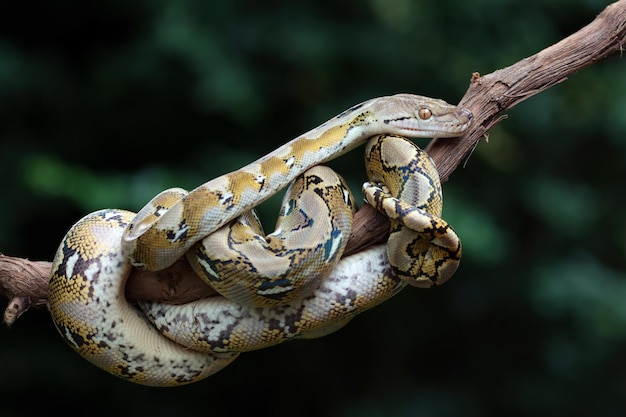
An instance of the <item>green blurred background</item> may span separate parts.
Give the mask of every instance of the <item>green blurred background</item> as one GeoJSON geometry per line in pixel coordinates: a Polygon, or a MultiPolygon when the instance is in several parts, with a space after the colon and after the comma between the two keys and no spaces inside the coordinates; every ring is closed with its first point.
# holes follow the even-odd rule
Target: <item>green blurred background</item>
{"type": "MultiPolygon", "coordinates": [[[[592,66],[559,85],[516,106],[446,184],[444,217],[456,228],[464,243],[464,259],[455,277],[444,286],[429,290],[407,289],[392,300],[356,318],[348,327],[324,339],[291,343],[244,355],[215,377],[186,387],[159,390],[137,386],[114,378],[85,362],[62,342],[45,312],[30,312],[11,329],[0,328],[0,415],[70,411],[87,415],[142,415],[407,416],[624,415],[626,408],[626,220],[624,216],[626,165],[626,75],[623,61],[615,57],[592,66]]],[[[136,210],[160,190],[172,186],[192,188],[210,178],[242,166],[357,102],[376,96],[408,91],[457,102],[465,92],[472,72],[489,73],[543,49],[589,23],[608,3],[596,0],[441,0],[399,0],[256,2],[250,1],[208,2],[186,1],[13,2],[0,12],[0,253],[50,261],[63,234],[83,214],[106,206],[136,210]]],[[[360,149],[334,163],[357,191],[364,177],[360,149]]],[[[269,230],[277,210],[275,200],[261,209],[269,230]]]]}

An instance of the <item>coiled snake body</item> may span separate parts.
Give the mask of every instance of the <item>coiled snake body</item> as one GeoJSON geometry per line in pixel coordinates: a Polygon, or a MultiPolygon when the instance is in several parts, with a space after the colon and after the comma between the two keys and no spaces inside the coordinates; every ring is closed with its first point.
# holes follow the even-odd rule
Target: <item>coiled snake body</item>
{"type": "Polygon", "coordinates": [[[261,348],[295,337],[318,337],[342,327],[355,315],[391,297],[407,283],[421,287],[444,282],[456,269],[462,248],[452,228],[441,217],[441,188],[435,167],[425,153],[405,139],[378,135],[397,135],[413,137],[448,137],[461,135],[471,122],[471,113],[435,99],[405,94],[373,99],[353,107],[248,166],[213,180],[188,193],[177,188],[160,193],[137,214],[121,210],[101,210],[83,217],[65,236],[54,258],[50,286],[50,310],[56,326],[67,343],[93,363],[118,376],[146,385],[167,386],[189,383],[211,375],[232,362],[241,352],[261,348]],[[392,219],[391,242],[339,260],[351,228],[352,197],[340,177],[321,164],[368,140],[366,159],[370,181],[363,186],[366,200],[392,219]],[[195,270],[226,297],[213,297],[182,306],[166,306],[156,303],[141,303],[142,314],[124,300],[124,287],[132,264],[159,271],[186,253],[195,270]],[[276,232],[264,237],[251,209],[290,183],[276,232]],[[267,256],[276,256],[267,269],[260,264],[267,256]],[[154,323],[147,326],[146,317],[154,323]]]}

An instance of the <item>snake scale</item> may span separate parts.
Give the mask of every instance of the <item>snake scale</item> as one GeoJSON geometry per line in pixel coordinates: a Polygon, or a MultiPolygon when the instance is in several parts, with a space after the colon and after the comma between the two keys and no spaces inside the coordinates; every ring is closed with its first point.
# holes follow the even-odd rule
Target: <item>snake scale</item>
{"type": "Polygon", "coordinates": [[[470,112],[436,99],[406,94],[371,99],[355,106],[243,168],[210,181],[190,192],[172,188],[158,195],[136,214],[125,210],[107,209],[88,214],[69,230],[56,252],[51,273],[49,304],[54,323],[65,341],[86,359],[113,374],[136,383],[153,386],[174,386],[201,380],[230,364],[241,352],[262,348],[294,338],[314,338],[333,332],[347,323],[353,316],[388,299],[406,285],[425,286],[442,283],[455,272],[461,253],[460,241],[450,226],[441,218],[441,188],[435,166],[425,153],[404,137],[452,137],[461,135],[473,120],[470,112]],[[354,201],[342,178],[321,164],[366,142],[366,164],[369,180],[362,188],[366,201],[391,218],[391,233],[389,243],[340,259],[350,230],[354,201]],[[133,265],[156,271],[167,267],[186,254],[195,271],[222,295],[179,306],[141,302],[140,311],[124,299],[124,286],[133,265]],[[275,232],[265,236],[252,208],[288,185],[275,232]],[[261,265],[268,256],[268,266],[261,265]]]}

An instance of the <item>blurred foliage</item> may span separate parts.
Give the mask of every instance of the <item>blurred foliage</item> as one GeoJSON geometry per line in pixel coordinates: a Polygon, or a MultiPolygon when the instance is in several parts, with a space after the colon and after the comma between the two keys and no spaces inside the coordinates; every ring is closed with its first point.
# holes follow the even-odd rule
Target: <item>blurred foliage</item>
{"type": "MultiPolygon", "coordinates": [[[[622,61],[617,57],[598,63],[513,109],[445,186],[445,216],[464,240],[464,262],[453,280],[443,287],[425,291],[409,288],[394,299],[361,316],[340,332],[319,340],[295,342],[242,356],[230,367],[206,381],[186,387],[159,391],[122,382],[86,363],[62,343],[45,312],[27,314],[12,330],[1,329],[3,414],[74,409],[94,415],[177,415],[206,414],[300,416],[356,416],[621,415],[626,405],[626,239],[624,178],[626,174],[626,78],[622,61]],[[41,392],[65,393],[52,402],[33,402],[41,392]]],[[[472,72],[487,73],[513,63],[552,44],[589,23],[607,4],[597,0],[441,0],[403,0],[256,2],[239,0],[228,2],[170,1],[128,2],[13,2],[0,13],[0,184],[4,193],[0,210],[0,251],[8,255],[50,260],[66,229],[86,212],[109,206],[136,210],[160,190],[172,186],[192,188],[210,178],[242,166],[351,105],[371,97],[399,92],[415,92],[456,102],[463,95],[472,72]]],[[[359,150],[332,163],[357,190],[364,176],[359,150]]],[[[264,222],[270,224],[277,211],[276,200],[262,206],[264,222]]]]}

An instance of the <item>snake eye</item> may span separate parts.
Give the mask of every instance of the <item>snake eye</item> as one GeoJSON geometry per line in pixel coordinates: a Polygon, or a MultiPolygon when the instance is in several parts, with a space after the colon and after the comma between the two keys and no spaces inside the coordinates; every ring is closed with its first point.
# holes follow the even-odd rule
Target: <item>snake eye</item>
{"type": "Polygon", "coordinates": [[[420,119],[424,120],[428,120],[432,115],[432,113],[430,109],[426,108],[420,108],[418,111],[418,115],[420,119]]]}

